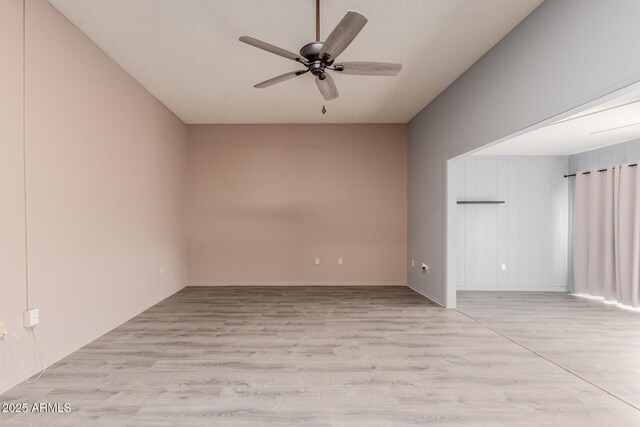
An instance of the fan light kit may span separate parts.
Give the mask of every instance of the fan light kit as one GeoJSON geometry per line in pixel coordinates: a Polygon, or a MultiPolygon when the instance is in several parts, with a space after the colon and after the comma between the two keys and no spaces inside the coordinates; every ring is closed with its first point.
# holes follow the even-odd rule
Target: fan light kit
{"type": "MultiPolygon", "coordinates": [[[[294,53],[254,38],[247,36],[240,37],[239,41],[297,62],[304,65],[306,69],[286,73],[254,85],[257,88],[265,88],[285,81],[309,72],[314,75],[319,90],[326,100],[332,100],[339,96],[335,83],[328,71],[343,74],[373,76],[395,76],[400,72],[402,65],[397,63],[375,62],[345,62],[335,63],[336,58],[347,48],[359,33],[367,22],[366,18],[357,12],[353,11],[348,12],[329,35],[325,41],[320,41],[320,0],[316,0],[316,41],[311,42],[302,47],[299,54],[294,53]]],[[[323,106],[323,114],[327,111],[323,106]]]]}

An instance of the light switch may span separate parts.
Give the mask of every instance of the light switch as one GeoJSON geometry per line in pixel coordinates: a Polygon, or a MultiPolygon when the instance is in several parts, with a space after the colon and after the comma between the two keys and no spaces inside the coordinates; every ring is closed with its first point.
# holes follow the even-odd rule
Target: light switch
{"type": "Polygon", "coordinates": [[[320,264],[320,258],[315,258],[314,263],[315,266],[319,266],[320,264]]]}

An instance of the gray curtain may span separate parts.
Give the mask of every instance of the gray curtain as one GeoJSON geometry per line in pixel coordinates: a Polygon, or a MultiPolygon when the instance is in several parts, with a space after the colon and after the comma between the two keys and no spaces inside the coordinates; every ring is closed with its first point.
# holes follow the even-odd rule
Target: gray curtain
{"type": "Polygon", "coordinates": [[[640,274],[640,174],[637,167],[621,165],[609,168],[604,172],[592,171],[588,175],[578,171],[576,176],[573,227],[573,266],[575,292],[599,297],[635,307],[639,307],[640,274]]]}

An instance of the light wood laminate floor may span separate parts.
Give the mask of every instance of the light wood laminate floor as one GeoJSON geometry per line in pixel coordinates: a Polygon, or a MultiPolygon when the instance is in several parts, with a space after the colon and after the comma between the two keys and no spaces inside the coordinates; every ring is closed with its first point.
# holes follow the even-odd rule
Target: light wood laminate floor
{"type": "MultiPolygon", "coordinates": [[[[472,426],[640,426],[640,411],[606,391],[606,384],[587,381],[549,359],[563,352],[543,338],[549,334],[561,339],[563,329],[549,330],[541,324],[556,316],[566,319],[570,312],[580,312],[584,302],[559,294],[519,299],[520,310],[506,310],[501,304],[510,302],[504,297],[461,295],[461,311],[442,309],[409,289],[402,287],[224,287],[216,288],[186,288],[52,366],[36,384],[21,385],[0,396],[0,402],[70,402],[71,414],[0,414],[1,426],[144,426],[323,425],[348,426],[407,425],[472,426]],[[517,342],[521,338],[528,345],[547,345],[538,355],[517,342]],[[534,308],[530,323],[519,315],[534,308]],[[508,316],[515,316],[518,326],[511,326],[508,316]],[[501,336],[511,332],[518,337],[501,336]],[[556,311],[567,307],[568,313],[556,311]]],[[[610,307],[593,305],[582,321],[595,323],[599,326],[578,328],[584,337],[569,337],[573,342],[595,340],[593,346],[566,346],[565,352],[579,350],[580,366],[606,377],[598,359],[602,333],[615,333],[625,318],[635,326],[625,326],[619,341],[606,340],[624,353],[627,344],[637,349],[638,337],[629,331],[638,326],[637,317],[608,316],[610,307]],[[611,329],[606,326],[609,318],[614,319],[611,329]]],[[[615,392],[633,400],[636,388],[627,383],[615,392]]],[[[623,369],[638,369],[629,360],[623,369]]]]}
{"type": "Polygon", "coordinates": [[[640,409],[640,312],[634,312],[598,301],[563,293],[549,292],[458,292],[458,310],[551,361],[636,407],[640,409]]]}

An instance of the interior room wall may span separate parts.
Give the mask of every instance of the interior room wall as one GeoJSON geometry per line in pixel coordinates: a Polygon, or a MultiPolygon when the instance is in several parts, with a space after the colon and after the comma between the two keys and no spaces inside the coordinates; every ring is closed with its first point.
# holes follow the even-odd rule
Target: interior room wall
{"type": "MultiPolygon", "coordinates": [[[[8,330],[21,331],[22,325],[22,312],[25,308],[25,267],[24,222],[23,152],[22,147],[23,116],[22,5],[22,1],[0,1],[0,57],[2,61],[0,68],[0,265],[0,321],[4,322],[8,330]]],[[[19,353],[17,345],[12,336],[5,336],[0,342],[0,393],[18,381],[17,369],[19,353]]],[[[24,343],[26,359],[31,367],[35,361],[32,343],[27,334],[21,333],[24,343]]]]}
{"type": "Polygon", "coordinates": [[[634,50],[640,34],[637,18],[640,14],[640,2],[629,0],[602,2],[598,0],[546,1],[531,14],[437,98],[412,119],[409,125],[408,164],[408,258],[428,262],[431,268],[428,275],[408,263],[408,281],[410,286],[442,305],[455,306],[455,293],[447,292],[447,275],[453,276],[453,269],[447,270],[447,235],[448,225],[447,192],[450,187],[447,177],[447,161],[470,151],[561,114],[640,80],[640,56],[628,54],[634,50]]]}
{"type": "Polygon", "coordinates": [[[583,171],[606,168],[609,166],[625,163],[634,163],[640,161],[640,139],[634,140],[612,145],[571,155],[568,158],[569,166],[569,173],[573,174],[579,171],[583,171]]]}
{"type": "Polygon", "coordinates": [[[188,281],[189,285],[272,284],[406,284],[406,125],[364,125],[189,125],[188,130],[188,281]],[[314,258],[320,258],[320,266],[314,266],[314,258]]]}
{"type": "Polygon", "coordinates": [[[457,204],[456,239],[456,284],[458,290],[517,290],[540,291],[567,291],[567,284],[568,188],[565,176],[567,172],[567,156],[466,156],[456,159],[457,200],[482,200],[505,201],[505,204],[471,205],[457,204]],[[502,263],[507,268],[503,272],[502,263]]]}
{"type": "MultiPolygon", "coordinates": [[[[28,305],[40,311],[39,331],[47,364],[61,358],[182,288],[185,282],[184,190],[186,173],[186,126],[138,83],[44,0],[29,0],[26,4],[26,189],[28,237],[28,305]]],[[[1,279],[0,318],[11,331],[18,333],[24,346],[25,371],[30,375],[39,370],[34,345],[34,333],[22,327],[22,313],[27,307],[24,247],[24,196],[22,157],[22,1],[2,1],[0,5],[0,47],[4,64],[0,68],[1,174],[0,193],[3,203],[0,212],[0,241],[1,279]]],[[[21,381],[17,345],[12,337],[5,337],[0,343],[0,393],[21,381]]]]}

